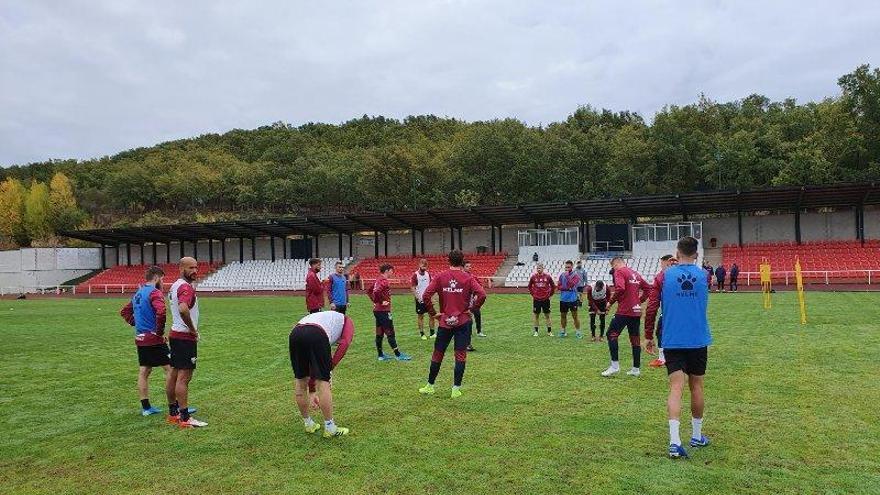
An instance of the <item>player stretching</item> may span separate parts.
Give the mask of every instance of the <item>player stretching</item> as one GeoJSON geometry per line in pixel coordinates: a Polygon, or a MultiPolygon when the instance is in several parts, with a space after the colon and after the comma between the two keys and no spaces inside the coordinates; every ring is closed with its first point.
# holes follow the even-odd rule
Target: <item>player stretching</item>
{"type": "MultiPolygon", "coordinates": [[[[415,301],[415,307],[419,332],[422,340],[427,340],[424,330],[424,315],[428,312],[422,300],[424,292],[431,280],[430,273],[427,271],[428,263],[427,259],[420,259],[418,270],[414,272],[411,278],[411,285],[412,291],[415,301]]],[[[434,321],[432,318],[428,318],[430,338],[435,338],[434,321]]]]}
{"type": "Polygon", "coordinates": [[[610,377],[620,371],[618,338],[624,328],[628,330],[633,356],[633,366],[627,374],[636,377],[640,376],[640,359],[641,355],[640,332],[641,303],[646,300],[650,292],[651,287],[638,273],[627,266],[622,258],[614,257],[611,261],[614,283],[614,289],[608,304],[609,309],[616,301],[618,305],[617,311],[609,326],[608,333],[608,344],[611,360],[610,366],[600,374],[605,377],[610,377]]]}
{"type": "Polygon", "coordinates": [[[335,273],[330,274],[326,282],[326,292],[330,310],[345,314],[349,303],[349,296],[348,281],[344,274],[344,264],[340,261],[335,262],[335,273]]]}
{"type": "Polygon", "coordinates": [[[573,262],[569,260],[565,262],[565,271],[559,277],[558,286],[560,293],[561,330],[558,337],[567,337],[567,315],[570,310],[576,333],[576,338],[582,338],[578,313],[579,301],[579,294],[577,290],[580,282],[579,278],[573,271],[573,262]]]}
{"type": "Polygon", "coordinates": [[[295,378],[295,399],[304,423],[304,428],[307,433],[314,433],[320,429],[320,425],[313,420],[309,413],[310,403],[315,403],[320,409],[324,418],[325,430],[323,434],[325,438],[347,435],[350,429],[337,426],[333,419],[333,405],[331,387],[331,371],[335,369],[345,354],[353,338],[354,328],[352,319],[337,311],[324,311],[307,315],[298,322],[289,335],[289,354],[295,378]],[[330,345],[339,344],[331,359],[330,345]],[[310,392],[316,392],[313,400],[309,400],[310,392]]]}
{"type": "Polygon", "coordinates": [[[170,352],[164,336],[166,317],[166,307],[164,297],[161,290],[164,273],[159,266],[150,266],[145,273],[146,284],[140,287],[128,304],[119,313],[127,323],[135,328],[135,342],[138,356],[139,370],[137,383],[143,416],[161,413],[161,409],[151,406],[149,398],[149,377],[154,367],[161,367],[164,372],[166,397],[170,410],[175,408],[175,383],[172,379],[169,354],[170,352]]]}
{"type": "MultiPolygon", "coordinates": [[[[657,318],[656,330],[658,351],[658,357],[649,363],[649,366],[656,368],[662,367],[665,363],[665,359],[662,341],[662,316],[657,318]]],[[[660,258],[660,271],[655,275],[652,290],[652,294],[660,289],[660,274],[673,265],[677,263],[677,260],[671,255],[665,255],[660,258]]],[[[647,325],[647,318],[646,320],[646,327],[647,325]]]]}
{"type": "Polygon", "coordinates": [[[707,364],[707,350],[712,341],[707,315],[709,285],[704,271],[696,265],[698,241],[692,237],[684,237],[678,241],[677,250],[678,265],[658,274],[660,290],[652,292],[646,313],[645,335],[647,351],[652,352],[654,345],[652,334],[658,309],[662,306],[663,328],[663,342],[666,354],[666,366],[669,379],[669,393],[667,404],[670,440],[668,454],[671,458],[688,457],[687,451],[682,447],[679,431],[682,393],[686,377],[691,394],[692,432],[690,447],[703,447],[709,445],[709,439],[702,434],[704,403],[703,383],[707,364]]]}
{"type": "Polygon", "coordinates": [[[386,361],[393,358],[385,355],[382,348],[384,335],[387,339],[398,361],[407,361],[412,360],[410,356],[401,352],[398,347],[396,340],[391,309],[391,293],[388,279],[393,273],[393,266],[387,263],[379,266],[380,273],[372,288],[368,292],[368,296],[374,304],[373,310],[376,326],[376,345],[379,361],[386,361]]]}
{"type": "Polygon", "coordinates": [[[312,258],[308,260],[309,268],[305,279],[306,287],[306,307],[308,313],[314,313],[322,310],[324,303],[324,287],[318,278],[318,274],[321,270],[322,266],[322,261],[318,258],[312,258]]]}
{"type": "Polygon", "coordinates": [[[533,311],[534,337],[538,337],[538,325],[539,313],[543,312],[547,328],[547,336],[552,335],[550,312],[550,299],[555,291],[555,284],[551,276],[544,272],[544,266],[541,262],[536,265],[536,273],[531,276],[528,285],[528,289],[533,299],[533,311]]]}
{"type": "Polygon", "coordinates": [[[593,342],[602,342],[605,334],[606,325],[605,320],[606,313],[608,308],[609,294],[608,288],[602,280],[597,280],[594,286],[586,286],[586,291],[589,307],[591,336],[593,342]],[[598,337],[596,335],[596,318],[598,314],[600,325],[600,333],[598,337]]]}
{"type": "Polygon", "coordinates": [[[188,407],[188,387],[196,367],[197,353],[197,344],[200,335],[198,330],[199,318],[199,304],[192,283],[197,278],[198,264],[194,258],[185,257],[180,260],[180,277],[170,288],[172,319],[172,326],[170,336],[170,344],[172,373],[175,377],[175,394],[179,406],[178,410],[169,411],[168,422],[178,424],[182,428],[204,427],[208,424],[191,417],[191,411],[188,407]]]}
{"type": "Polygon", "coordinates": [[[433,394],[435,381],[440,369],[444,355],[451,341],[454,341],[455,361],[453,386],[451,394],[452,398],[461,397],[461,388],[467,357],[467,347],[470,342],[472,329],[470,323],[472,310],[480,308],[486,297],[485,291],[476,279],[462,270],[464,261],[462,251],[455,250],[449,253],[450,268],[435,277],[426,289],[423,300],[426,304],[432,319],[437,314],[431,299],[437,293],[439,301],[439,324],[429,371],[427,384],[418,391],[423,394],[433,394]]]}

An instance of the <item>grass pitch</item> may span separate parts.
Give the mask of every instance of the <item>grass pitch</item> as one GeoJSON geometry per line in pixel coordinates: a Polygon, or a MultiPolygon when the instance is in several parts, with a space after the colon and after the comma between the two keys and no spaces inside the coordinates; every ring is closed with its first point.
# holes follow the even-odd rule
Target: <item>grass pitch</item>
{"type": "MultiPolygon", "coordinates": [[[[401,348],[414,356],[413,362],[376,362],[368,299],[356,296],[350,312],[356,323],[355,341],[334,376],[337,424],[352,428],[351,436],[329,440],[303,433],[294,402],[286,338],[293,322],[303,313],[303,298],[277,297],[203,298],[199,364],[191,389],[191,402],[210,425],[206,429],[182,431],[165,424],[163,416],[140,417],[135,384],[137,361],[130,328],[117,316],[123,299],[0,301],[0,485],[3,493],[254,493],[522,493],[692,493],[880,493],[880,406],[878,293],[808,293],[809,325],[799,326],[794,293],[775,294],[772,311],[761,310],[760,294],[712,294],[709,315],[716,344],[710,349],[704,431],[714,443],[685,462],[666,459],[665,372],[644,367],[642,378],[600,378],[608,359],[606,346],[573,339],[531,337],[530,300],[520,295],[491,295],[483,312],[487,339],[473,339],[478,351],[470,355],[461,399],[448,399],[453,357],[448,353],[433,397],[421,397],[416,390],[425,382],[432,342],[418,340],[410,296],[395,297],[395,320],[401,348]]],[[[152,402],[165,409],[159,370],[151,380],[152,402]]],[[[628,366],[629,348],[621,346],[622,367],[628,366]]],[[[685,412],[681,436],[688,438],[690,426],[685,412]]]]}

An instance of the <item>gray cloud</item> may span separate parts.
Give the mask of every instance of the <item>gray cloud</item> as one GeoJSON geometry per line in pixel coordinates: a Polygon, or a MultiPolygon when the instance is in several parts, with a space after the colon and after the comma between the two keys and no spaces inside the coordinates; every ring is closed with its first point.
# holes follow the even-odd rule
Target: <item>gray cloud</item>
{"type": "Polygon", "coordinates": [[[664,105],[693,103],[701,92],[723,101],[758,92],[775,99],[815,100],[837,94],[836,78],[862,63],[874,63],[880,46],[880,3],[863,1],[724,1],[558,2],[474,1],[292,2],[288,1],[234,2],[46,1],[4,2],[0,8],[0,164],[5,165],[56,158],[90,158],[167,140],[238,128],[250,128],[280,120],[296,124],[312,121],[339,122],[364,114],[398,117],[426,113],[476,120],[513,116],[534,125],[560,120],[581,104],[638,111],[648,118],[664,105]]]}

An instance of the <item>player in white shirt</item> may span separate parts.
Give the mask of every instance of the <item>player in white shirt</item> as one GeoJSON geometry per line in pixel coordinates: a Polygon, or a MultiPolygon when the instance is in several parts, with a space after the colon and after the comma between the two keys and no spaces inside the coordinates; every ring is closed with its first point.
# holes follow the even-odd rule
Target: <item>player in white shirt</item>
{"type": "MultiPolygon", "coordinates": [[[[411,286],[414,297],[419,331],[422,340],[428,340],[424,332],[424,319],[428,309],[422,299],[423,295],[431,280],[431,274],[427,271],[428,263],[427,259],[421,259],[419,263],[419,269],[412,274],[411,281],[411,286]]],[[[435,338],[435,324],[433,319],[428,316],[430,338],[435,338]]]]}
{"type": "Polygon", "coordinates": [[[185,257],[180,260],[180,277],[172,286],[170,290],[172,325],[170,336],[170,345],[172,374],[176,376],[175,392],[178,406],[178,414],[173,410],[169,411],[168,422],[177,424],[182,428],[205,427],[207,423],[191,417],[188,405],[188,387],[196,367],[197,354],[199,315],[199,305],[192,282],[196,281],[198,270],[198,262],[193,257],[185,257]]]}

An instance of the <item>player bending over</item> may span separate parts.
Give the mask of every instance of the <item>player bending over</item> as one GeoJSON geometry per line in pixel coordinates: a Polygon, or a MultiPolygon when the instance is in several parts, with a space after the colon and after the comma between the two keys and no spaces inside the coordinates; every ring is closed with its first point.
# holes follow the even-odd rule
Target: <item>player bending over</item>
{"type": "Polygon", "coordinates": [[[609,301],[608,306],[618,303],[617,311],[609,326],[608,333],[608,344],[611,361],[609,368],[602,372],[602,376],[609,377],[620,371],[618,338],[624,328],[628,330],[633,356],[633,366],[627,374],[636,377],[640,376],[640,359],[641,355],[640,334],[641,303],[646,300],[650,292],[651,287],[638,273],[627,266],[622,258],[616,257],[611,260],[614,283],[614,290],[609,301]]]}
{"type": "Polygon", "coordinates": [[[663,340],[666,356],[666,366],[669,379],[669,392],[667,404],[670,441],[667,454],[672,458],[687,457],[689,453],[682,447],[679,431],[682,393],[686,379],[691,393],[692,433],[690,447],[703,447],[709,445],[709,439],[702,434],[702,426],[704,415],[704,400],[703,385],[707,362],[707,350],[712,341],[707,315],[709,285],[704,271],[696,265],[698,243],[694,237],[684,237],[678,241],[677,250],[678,265],[669,268],[659,274],[659,290],[652,292],[646,313],[645,335],[647,351],[652,352],[654,345],[652,335],[658,310],[662,308],[663,322],[663,340]]]}
{"type": "Polygon", "coordinates": [[[550,299],[555,291],[555,284],[552,277],[548,274],[544,272],[544,266],[541,262],[536,265],[536,273],[531,276],[528,285],[528,289],[533,299],[533,311],[534,337],[538,337],[538,325],[539,313],[543,312],[546,324],[548,336],[552,335],[552,331],[550,313],[550,299]]]}
{"type": "Polygon", "coordinates": [[[374,304],[373,310],[376,326],[376,345],[379,361],[391,360],[391,356],[386,356],[383,351],[383,337],[387,337],[388,342],[395,356],[398,361],[407,361],[412,360],[410,356],[400,351],[396,341],[391,305],[391,297],[390,284],[388,278],[393,275],[393,265],[385,263],[379,266],[380,273],[372,288],[368,292],[368,296],[374,304]]]}
{"type": "Polygon", "coordinates": [[[467,357],[467,349],[471,339],[471,311],[481,307],[487,296],[478,280],[463,270],[464,257],[461,251],[455,250],[449,253],[449,269],[436,276],[431,282],[425,292],[423,300],[427,306],[432,319],[438,314],[433,305],[432,297],[437,294],[439,301],[439,324],[429,371],[427,384],[418,391],[423,394],[433,394],[435,381],[440,369],[444,355],[450,343],[454,340],[455,361],[453,386],[451,394],[452,398],[461,397],[461,388],[467,357]]]}
{"type": "Polygon", "coordinates": [[[567,315],[570,310],[576,333],[576,338],[582,338],[578,313],[579,303],[579,294],[577,290],[580,283],[580,278],[573,271],[573,262],[569,260],[565,262],[565,271],[559,277],[558,287],[560,292],[560,298],[561,330],[558,337],[567,337],[567,315]]]}
{"type": "Polygon", "coordinates": [[[175,393],[175,383],[172,379],[170,363],[170,352],[164,336],[166,317],[166,307],[164,297],[161,290],[164,273],[159,266],[151,266],[146,270],[145,277],[146,283],[140,287],[127,305],[119,313],[127,323],[135,328],[135,344],[137,349],[139,368],[137,384],[143,416],[161,413],[161,409],[151,406],[149,398],[149,377],[154,367],[160,367],[164,370],[166,398],[170,409],[176,408],[175,393]]]}
{"type": "Polygon", "coordinates": [[[593,342],[602,342],[604,338],[606,326],[605,318],[608,307],[608,303],[610,295],[608,288],[602,280],[597,280],[594,286],[586,286],[586,296],[588,300],[589,308],[591,337],[593,342]],[[600,325],[600,332],[598,338],[596,334],[596,319],[598,314],[600,325]]]}
{"type": "Polygon", "coordinates": [[[320,429],[320,425],[313,420],[309,413],[310,403],[316,404],[320,409],[324,418],[325,429],[323,434],[325,438],[347,435],[350,429],[337,426],[333,418],[333,404],[331,386],[331,373],[337,366],[346,353],[354,334],[354,326],[351,319],[338,311],[324,311],[310,314],[301,319],[289,334],[289,353],[295,380],[295,399],[307,433],[314,433],[320,429]],[[330,346],[338,343],[336,350],[331,359],[330,346]],[[314,398],[310,401],[310,392],[315,392],[314,398]]]}

